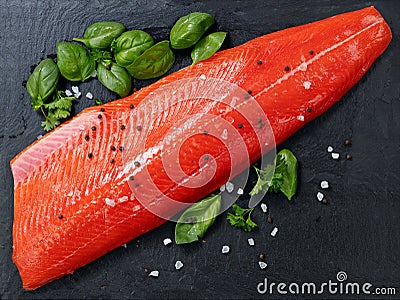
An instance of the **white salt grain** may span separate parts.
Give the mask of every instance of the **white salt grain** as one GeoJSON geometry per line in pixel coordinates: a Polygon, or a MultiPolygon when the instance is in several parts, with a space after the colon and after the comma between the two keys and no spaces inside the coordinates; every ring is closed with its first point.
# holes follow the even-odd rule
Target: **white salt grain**
{"type": "Polygon", "coordinates": [[[319,193],[318,191],[317,196],[318,201],[322,201],[324,197],[324,194],[320,192],[319,193]]]}
{"type": "Polygon", "coordinates": [[[89,92],[87,93],[86,94],[86,98],[91,99],[89,100],[93,99],[93,94],[89,92]]]}
{"type": "Polygon", "coordinates": [[[327,150],[330,154],[333,150],[333,147],[332,146],[328,146],[327,150]]]}
{"type": "Polygon", "coordinates": [[[339,160],[339,155],[340,157],[339,153],[331,153],[333,159],[337,160],[338,158],[339,160]]]}
{"type": "Polygon", "coordinates": [[[303,85],[304,89],[308,90],[308,88],[309,90],[311,86],[311,82],[307,81],[303,82],[303,85]]]}
{"type": "Polygon", "coordinates": [[[199,78],[202,80],[205,80],[206,78],[207,77],[203,74],[201,74],[199,78]]]}
{"type": "Polygon", "coordinates": [[[322,189],[325,189],[329,188],[329,184],[328,181],[324,180],[323,182],[322,180],[320,185],[322,189]]]}
{"type": "Polygon", "coordinates": [[[297,115],[297,119],[300,121],[304,122],[304,116],[303,115],[299,115],[298,117],[297,115]]]}
{"type": "Polygon", "coordinates": [[[254,239],[252,238],[248,238],[248,242],[249,246],[254,246],[255,244],[254,239]]]}
{"type": "Polygon", "coordinates": [[[226,245],[225,244],[222,248],[221,252],[224,254],[226,254],[230,252],[230,247],[226,245]]]}
{"type": "Polygon", "coordinates": [[[266,204],[265,203],[261,203],[261,208],[264,213],[266,213],[268,210],[268,208],[266,204]]]}
{"type": "Polygon", "coordinates": [[[271,236],[274,237],[275,237],[278,231],[278,228],[276,227],[274,227],[271,233],[271,236]]]}
{"type": "Polygon", "coordinates": [[[234,190],[234,184],[232,182],[228,182],[225,184],[227,192],[230,193],[234,190]]]}
{"type": "Polygon", "coordinates": [[[74,96],[76,99],[80,98],[81,94],[81,92],[77,92],[79,93],[75,93],[74,96]]]}
{"type": "Polygon", "coordinates": [[[224,192],[226,188],[225,185],[223,185],[220,187],[220,191],[223,192],[224,192]]]}
{"type": "Polygon", "coordinates": [[[69,97],[73,95],[73,93],[68,89],[64,91],[66,92],[65,93],[67,97],[69,97]]]}
{"type": "Polygon", "coordinates": [[[259,261],[258,263],[260,268],[263,269],[265,269],[267,267],[267,263],[263,262],[264,261],[259,261]]]}
{"type": "Polygon", "coordinates": [[[151,277],[158,277],[159,275],[159,271],[155,270],[153,271],[151,271],[148,276],[151,277]]]}
{"type": "Polygon", "coordinates": [[[176,261],[175,265],[175,269],[178,270],[182,268],[183,267],[183,263],[179,260],[177,261],[176,261]]]}
{"type": "Polygon", "coordinates": [[[239,195],[243,195],[244,194],[244,190],[242,188],[238,188],[237,193],[239,195]]]}
{"type": "Polygon", "coordinates": [[[170,238],[166,238],[163,240],[163,244],[166,246],[172,243],[172,240],[170,238]]]}
{"type": "Polygon", "coordinates": [[[223,140],[227,140],[228,136],[228,132],[227,129],[224,129],[221,135],[221,137],[223,140]]]}
{"type": "Polygon", "coordinates": [[[78,92],[79,94],[79,90],[78,86],[72,86],[71,88],[73,93],[77,94],[78,92]]]}

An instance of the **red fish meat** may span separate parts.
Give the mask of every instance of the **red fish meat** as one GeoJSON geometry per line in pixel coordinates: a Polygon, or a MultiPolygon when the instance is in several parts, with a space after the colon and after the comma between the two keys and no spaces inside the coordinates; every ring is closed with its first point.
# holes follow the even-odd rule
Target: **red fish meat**
{"type": "MultiPolygon", "coordinates": [[[[24,150],[11,161],[14,185],[13,259],[17,266],[25,289],[32,290],[70,273],[118,247],[164,223],[165,219],[149,211],[137,199],[139,195],[160,211],[172,216],[180,210],[179,205],[166,204],[145,185],[149,178],[160,192],[179,202],[197,201],[222,185],[232,176],[240,172],[270,149],[259,144],[249,121],[234,111],[228,111],[224,103],[215,104],[207,109],[206,113],[231,122],[237,129],[236,137],[242,139],[246,153],[236,152],[237,159],[231,161],[226,146],[211,134],[194,134],[182,144],[179,150],[179,168],[189,176],[202,172],[198,160],[208,154],[215,160],[216,168],[209,181],[201,187],[187,187],[170,178],[164,169],[162,155],[175,146],[164,142],[169,129],[189,116],[202,115],[210,101],[201,98],[182,101],[163,111],[162,104],[142,101],[158,89],[183,79],[200,78],[221,80],[236,85],[246,91],[251,90],[251,95],[267,116],[277,144],[282,142],[305,124],[323,113],[336,102],[362,77],[390,43],[391,35],[389,27],[376,9],[368,8],[339,15],[320,21],[280,31],[257,38],[237,47],[217,53],[209,59],[178,71],[123,99],[86,109],[24,150]],[[159,116],[152,120],[152,128],[144,141],[142,127],[148,123],[145,112],[160,104],[159,116]],[[136,158],[130,168],[137,169],[134,177],[127,176],[124,167],[136,158]],[[140,142],[147,157],[134,158],[140,142]],[[134,116],[136,127],[128,128],[134,116]]],[[[206,130],[194,122],[192,127],[199,131],[206,130]]]]}

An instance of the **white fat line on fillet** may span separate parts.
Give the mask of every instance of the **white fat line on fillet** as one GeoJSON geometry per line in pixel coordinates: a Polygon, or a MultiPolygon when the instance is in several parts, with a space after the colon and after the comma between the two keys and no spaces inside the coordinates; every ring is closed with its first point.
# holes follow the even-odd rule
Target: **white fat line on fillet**
{"type": "Polygon", "coordinates": [[[260,96],[276,86],[280,84],[284,81],[287,80],[298,72],[303,70],[304,66],[309,67],[307,66],[320,58],[326,54],[341,46],[346,43],[350,41],[362,33],[375,26],[383,22],[383,20],[381,19],[368,26],[356,33],[352,35],[340,42],[322,51],[316,55],[312,58],[305,62],[303,62],[298,66],[292,70],[288,73],[284,74],[283,76],[273,83],[255,95],[253,96],[256,98],[260,96]]]}

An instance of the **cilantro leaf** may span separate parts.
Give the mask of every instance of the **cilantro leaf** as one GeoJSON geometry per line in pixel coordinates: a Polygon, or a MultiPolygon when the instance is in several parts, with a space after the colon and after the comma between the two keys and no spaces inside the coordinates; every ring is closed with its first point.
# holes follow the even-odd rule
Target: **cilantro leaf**
{"type": "Polygon", "coordinates": [[[61,120],[69,117],[71,112],[73,101],[76,99],[73,96],[69,97],[64,94],[66,93],[62,91],[58,91],[54,94],[52,102],[42,104],[39,108],[41,108],[42,112],[46,119],[46,120],[42,122],[42,126],[44,130],[49,131],[53,129],[61,123],[61,120]],[[47,108],[47,114],[46,110],[47,108]]]}
{"type": "Polygon", "coordinates": [[[245,231],[252,231],[255,227],[259,226],[254,222],[253,222],[251,218],[251,214],[255,207],[251,208],[245,209],[236,204],[232,204],[232,209],[234,210],[234,214],[230,213],[228,213],[227,219],[230,223],[232,226],[236,227],[241,228],[245,231]]]}

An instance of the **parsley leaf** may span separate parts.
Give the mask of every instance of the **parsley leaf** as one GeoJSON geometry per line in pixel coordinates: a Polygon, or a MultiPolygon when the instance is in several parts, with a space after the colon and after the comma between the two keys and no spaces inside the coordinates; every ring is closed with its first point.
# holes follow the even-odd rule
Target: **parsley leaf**
{"type": "Polygon", "coordinates": [[[258,176],[258,179],[256,184],[253,188],[250,193],[251,196],[255,195],[261,192],[265,192],[269,189],[273,192],[277,192],[281,191],[290,201],[297,189],[297,175],[298,163],[296,158],[291,151],[287,149],[283,149],[276,155],[275,160],[275,170],[273,165],[268,165],[262,170],[254,166],[258,176]],[[271,177],[271,172],[275,171],[272,178],[271,177]],[[267,178],[271,178],[269,181],[267,178]]]}
{"type": "Polygon", "coordinates": [[[71,112],[73,102],[76,98],[72,96],[69,97],[65,95],[65,92],[61,91],[57,91],[53,96],[53,101],[48,103],[43,103],[37,108],[40,108],[42,112],[46,119],[46,120],[42,122],[42,126],[45,131],[49,131],[53,129],[61,123],[61,120],[69,117],[71,112]]]}
{"type": "Polygon", "coordinates": [[[230,213],[228,213],[227,219],[230,223],[232,226],[236,227],[241,228],[245,231],[252,231],[255,227],[259,226],[251,219],[251,214],[255,207],[246,209],[241,207],[236,204],[232,204],[232,209],[234,210],[234,214],[230,213]]]}

